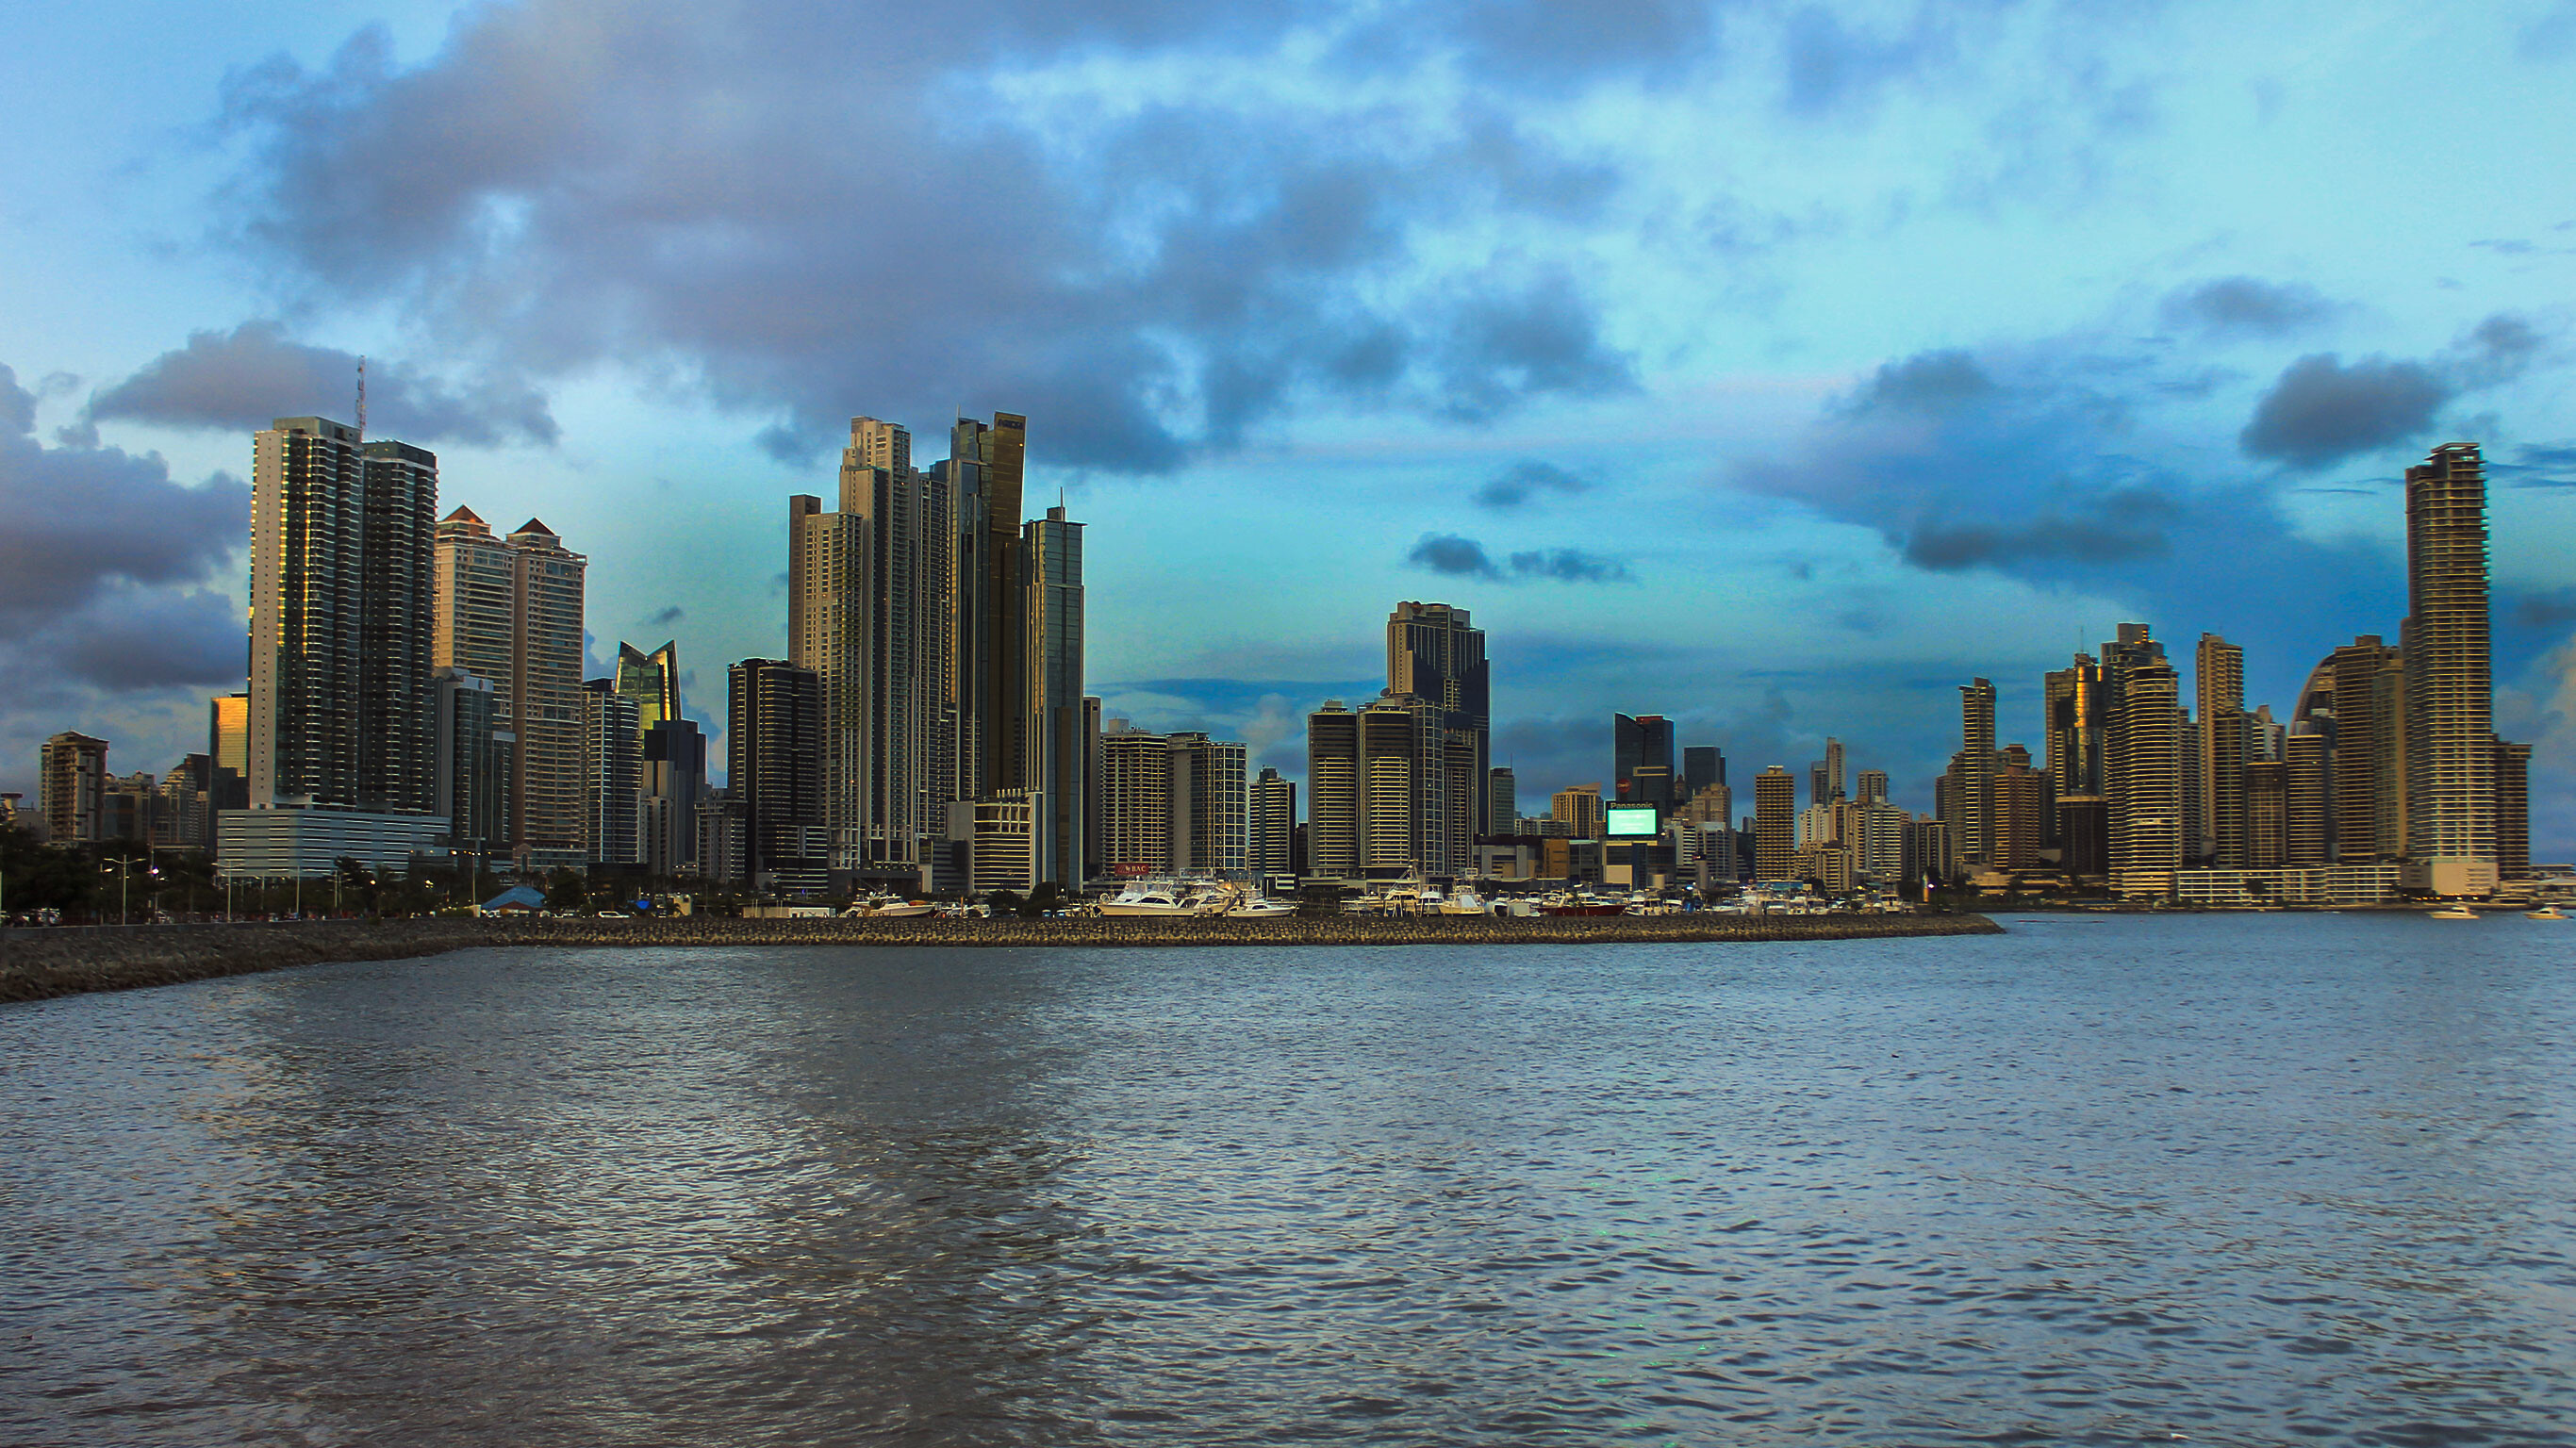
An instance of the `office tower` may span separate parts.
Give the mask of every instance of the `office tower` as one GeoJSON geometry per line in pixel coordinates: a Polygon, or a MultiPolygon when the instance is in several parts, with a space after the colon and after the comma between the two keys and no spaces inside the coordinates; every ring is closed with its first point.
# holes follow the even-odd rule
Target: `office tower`
{"type": "Polygon", "coordinates": [[[1634,716],[1614,713],[1614,775],[1612,799],[1625,803],[1653,803],[1668,810],[1671,803],[1669,792],[1674,760],[1673,725],[1667,717],[1653,714],[1634,716]],[[1665,796],[1652,799],[1642,791],[1636,777],[1640,770],[1651,767],[1659,771],[1649,782],[1659,781],[1665,796]]]}
{"type": "Polygon", "coordinates": [[[1309,874],[1322,878],[1351,878],[1359,875],[1360,805],[1358,717],[1338,699],[1329,699],[1307,719],[1309,874]]]}
{"type": "Polygon", "coordinates": [[[1173,829],[1175,816],[1172,771],[1175,754],[1167,737],[1121,728],[1103,735],[1101,743],[1102,771],[1100,782],[1105,873],[1126,879],[1165,874],[1174,870],[1173,829]]]}
{"type": "Polygon", "coordinates": [[[1263,767],[1250,790],[1250,827],[1247,852],[1248,867],[1259,877],[1291,873],[1296,814],[1295,802],[1296,786],[1271,767],[1263,767]]]}
{"type": "Polygon", "coordinates": [[[2111,885],[2128,894],[2170,894],[2174,886],[2173,873],[2183,865],[2186,827],[2183,758],[2185,747],[2176,675],[2159,645],[2152,645],[2142,625],[2121,625],[2126,650],[2105,650],[2116,660],[2107,667],[2113,675],[2111,725],[2107,756],[2111,885]]]}
{"type": "Polygon", "coordinates": [[[640,711],[637,699],[617,691],[613,677],[586,681],[583,689],[585,838],[592,863],[624,865],[642,862],[638,822],[641,799],[641,740],[636,726],[640,711]]]}
{"type": "Polygon", "coordinates": [[[2102,668],[2089,653],[2077,653],[2068,668],[2045,674],[2045,763],[2055,796],[2098,796],[2104,792],[2103,744],[2106,721],[2104,709],[2102,668]]]}
{"type": "Polygon", "coordinates": [[[747,659],[730,667],[729,766],[728,793],[741,809],[743,878],[758,888],[785,894],[821,893],[827,886],[831,840],[822,800],[824,733],[821,682],[815,672],[775,659],[747,659]]]}
{"type": "Polygon", "coordinates": [[[1028,594],[1028,706],[1032,712],[1025,777],[1041,791],[1047,816],[1036,837],[1039,875],[1056,881],[1069,891],[1077,889],[1089,873],[1085,856],[1088,747],[1084,689],[1085,601],[1082,568],[1083,524],[1068,520],[1066,509],[1058,505],[1024,526],[1022,544],[1028,594]]]}
{"type": "MultiPolygon", "coordinates": [[[[2291,867],[2319,867],[2331,860],[2333,839],[2330,806],[2330,742],[2313,721],[2301,720],[2285,738],[2283,767],[2284,865],[2291,867]]],[[[2331,725],[2330,712],[2323,722],[2331,725]]]]}
{"type": "Polygon", "coordinates": [[[2195,831],[2199,854],[2220,868],[2245,868],[2246,851],[2244,768],[2249,759],[2251,725],[2243,709],[2243,650],[2214,634],[2204,633],[2197,644],[2195,663],[2198,723],[2195,739],[2201,791],[2195,831]]]}
{"type": "Polygon", "coordinates": [[[1675,802],[1675,781],[1670,770],[1662,765],[1642,764],[1637,766],[1630,778],[1631,792],[1624,803],[1653,805],[1662,817],[1669,817],[1675,802]]]}
{"type": "Polygon", "coordinates": [[[1185,731],[1168,736],[1172,868],[1175,873],[1224,879],[1240,879],[1247,871],[1247,748],[1243,743],[1213,740],[1204,733],[1185,731]]]}
{"type": "Polygon", "coordinates": [[[2062,867],[2072,877],[2106,880],[2110,867],[2110,824],[2108,799],[2097,794],[2059,797],[2054,813],[2062,867]]]}
{"type": "Polygon", "coordinates": [[[517,752],[515,734],[502,723],[504,709],[494,682],[460,668],[444,667],[434,670],[435,808],[449,818],[448,840],[452,848],[477,860],[511,853],[509,806],[517,752]]]}
{"type": "Polygon", "coordinates": [[[61,844],[97,841],[105,838],[106,741],[68,730],[48,738],[40,749],[39,809],[51,841],[61,844]]]}
{"type": "Polygon", "coordinates": [[[2495,832],[2498,879],[2514,881],[2532,879],[2528,826],[2528,773],[2532,747],[2528,744],[2513,743],[2498,739],[2494,745],[2495,832]]]}
{"type": "Polygon", "coordinates": [[[1027,621],[1021,518],[1026,448],[1026,418],[998,412],[991,424],[960,417],[951,430],[951,457],[931,470],[936,514],[945,519],[956,543],[950,566],[945,710],[952,718],[949,769],[942,772],[946,799],[973,799],[995,790],[1022,787],[1034,718],[1028,706],[1027,621]]]}
{"type": "Polygon", "coordinates": [[[248,696],[245,691],[213,697],[209,702],[208,754],[213,771],[209,802],[210,810],[234,810],[248,808],[248,696]]]}
{"type": "Polygon", "coordinates": [[[660,723],[681,717],[678,670],[675,641],[669,641],[647,654],[621,641],[614,676],[615,691],[636,701],[639,733],[648,732],[660,723]]]}
{"type": "Polygon", "coordinates": [[[1486,833],[1506,834],[1515,832],[1518,818],[1516,773],[1510,766],[1493,767],[1487,774],[1486,808],[1483,817],[1487,822],[1486,833]]]}
{"type": "Polygon", "coordinates": [[[493,683],[497,727],[516,740],[506,837],[521,868],[579,866],[590,858],[583,823],[585,800],[582,680],[587,559],[562,547],[560,538],[534,517],[503,538],[469,508],[459,507],[439,522],[435,534],[436,618],[432,664],[463,669],[493,683]]]}
{"type": "Polygon", "coordinates": [[[2050,804],[2045,771],[2035,766],[2025,745],[2014,743],[1999,751],[1993,779],[1995,838],[1993,865],[2006,870],[2026,870],[2035,867],[2049,829],[2050,804]]]}
{"type": "Polygon", "coordinates": [[[1995,754],[1995,690],[1989,679],[1977,678],[1961,688],[1962,745],[1954,785],[1953,811],[1954,841],[1963,862],[1972,867],[1992,862],[1995,846],[1994,801],[1992,782],[1995,754]]]}
{"type": "Polygon", "coordinates": [[[1471,785],[1482,782],[1490,765],[1490,673],[1483,630],[1471,626],[1469,611],[1446,604],[1405,601],[1397,605],[1388,619],[1388,694],[1423,698],[1441,710],[1440,727],[1464,738],[1443,743],[1444,755],[1465,748],[1470,789],[1449,793],[1444,806],[1462,815],[1434,833],[1457,841],[1455,868],[1464,869],[1466,841],[1493,828],[1484,791],[1471,785]]]}
{"type": "Polygon", "coordinates": [[[641,802],[638,823],[641,854],[649,875],[664,879],[697,869],[697,808],[706,791],[706,739],[693,720],[674,717],[645,729],[642,742],[641,802]]]}
{"type": "Polygon", "coordinates": [[[1551,816],[1553,821],[1563,826],[1567,838],[1595,840],[1601,839],[1605,828],[1605,805],[1600,785],[1572,786],[1557,792],[1551,797],[1551,816]]]}
{"type": "Polygon", "coordinates": [[[437,477],[434,455],[398,442],[363,443],[350,427],[310,417],[280,419],[254,436],[248,732],[249,798],[253,808],[316,807],[376,813],[426,814],[430,806],[432,585],[430,541],[437,477]]]}
{"type": "Polygon", "coordinates": [[[1682,751],[1683,762],[1681,788],[1681,797],[1684,802],[1697,798],[1710,785],[1722,785],[1726,782],[1723,755],[1715,746],[1689,746],[1682,751]]]}
{"type": "Polygon", "coordinates": [[[1888,803],[1889,775],[1885,770],[1864,770],[1858,776],[1858,797],[1862,803],[1888,803]]]}
{"type": "Polygon", "coordinates": [[[1844,748],[1838,738],[1827,737],[1825,758],[1819,762],[1821,789],[1813,802],[1829,804],[1846,797],[1844,748]]]}
{"type": "Polygon", "coordinates": [[[2333,858],[2342,864],[2393,861],[2404,855],[2407,836],[2405,667],[2402,653],[2372,634],[2335,650],[2319,667],[2330,676],[2331,689],[2303,696],[2303,707],[2312,721],[2321,713],[2331,722],[2327,738],[2333,858]]]}
{"type": "Polygon", "coordinates": [[[2245,819],[2243,867],[2256,870],[2283,868],[2289,861],[2286,763],[2273,760],[2257,760],[2246,762],[2242,772],[2245,819]]]}
{"type": "Polygon", "coordinates": [[[2404,631],[2405,804],[2403,837],[2407,861],[2403,878],[2407,887],[2447,896],[2492,894],[2498,875],[2485,483],[2480,451],[2469,443],[2436,447],[2425,462],[2406,473],[2409,609],[2404,631]]]}
{"type": "Polygon", "coordinates": [[[1796,782],[1783,767],[1774,764],[1755,778],[1755,879],[1766,882],[1789,880],[1795,849],[1793,830],[1796,782]]]}

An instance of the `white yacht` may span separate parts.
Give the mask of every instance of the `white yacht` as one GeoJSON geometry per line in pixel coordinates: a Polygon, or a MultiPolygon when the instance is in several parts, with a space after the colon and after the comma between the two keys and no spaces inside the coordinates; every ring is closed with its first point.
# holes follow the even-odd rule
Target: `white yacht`
{"type": "Polygon", "coordinates": [[[2464,905],[2455,904],[2430,912],[2428,918],[2438,920],[2475,920],[2479,918],[2475,912],[2464,905]]]}
{"type": "Polygon", "coordinates": [[[1106,916],[1187,916],[1217,913],[1224,896],[1222,891],[1201,884],[1140,881],[1129,885],[1116,896],[1101,901],[1098,906],[1099,913],[1106,916]]]}
{"type": "Polygon", "coordinates": [[[843,918],[914,918],[932,915],[939,908],[930,902],[916,901],[909,902],[882,892],[876,892],[858,901],[842,912],[843,918]]]}
{"type": "Polygon", "coordinates": [[[1493,906],[1469,886],[1461,885],[1455,892],[1439,905],[1439,913],[1446,915],[1485,915],[1493,912],[1493,906]]]}

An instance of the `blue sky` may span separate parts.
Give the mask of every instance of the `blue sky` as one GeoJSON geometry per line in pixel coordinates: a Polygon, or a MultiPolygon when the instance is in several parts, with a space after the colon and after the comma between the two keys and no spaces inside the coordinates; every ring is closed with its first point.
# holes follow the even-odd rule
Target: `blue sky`
{"type": "Polygon", "coordinates": [[[1293,767],[1304,710],[1376,687],[1387,608],[1408,597],[1471,607],[1496,659],[1497,746],[1532,795],[1606,774],[1611,710],[1671,713],[1741,773],[1813,759],[1830,732],[1918,809],[1955,738],[1957,683],[1994,678],[2006,737],[2036,743],[2038,674],[2142,618],[2184,658],[2203,629],[2245,645],[2250,698],[2285,714],[2308,667],[2359,632],[2394,636],[2404,609],[2399,473],[2436,442],[2477,440],[2493,462],[2499,727],[2536,743],[2535,848],[2576,856],[2576,413],[2567,388],[2576,296],[2576,4],[1677,4],[1038,4],[534,3],[480,5],[96,4],[0,21],[0,90],[15,102],[0,181],[0,788],[30,788],[40,738],[71,726],[110,738],[112,769],[162,769],[202,738],[203,696],[238,674],[248,430],[275,414],[345,414],[349,360],[369,356],[372,429],[437,449],[445,494],[505,527],[538,515],[589,556],[598,651],[676,636],[706,711],[728,659],[781,648],[785,496],[827,487],[848,416],[901,420],[930,459],[955,409],[1030,415],[1034,502],[1062,492],[1088,533],[1093,688],[1145,727],[1215,729],[1293,767]]]}

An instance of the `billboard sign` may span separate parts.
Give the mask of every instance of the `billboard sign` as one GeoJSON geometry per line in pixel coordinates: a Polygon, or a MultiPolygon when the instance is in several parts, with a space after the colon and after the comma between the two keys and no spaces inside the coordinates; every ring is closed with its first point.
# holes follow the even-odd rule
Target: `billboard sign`
{"type": "Polygon", "coordinates": [[[1611,839],[1633,839],[1654,838],[1659,832],[1658,809],[1652,805],[1611,805],[1606,808],[1605,835],[1611,839]]]}

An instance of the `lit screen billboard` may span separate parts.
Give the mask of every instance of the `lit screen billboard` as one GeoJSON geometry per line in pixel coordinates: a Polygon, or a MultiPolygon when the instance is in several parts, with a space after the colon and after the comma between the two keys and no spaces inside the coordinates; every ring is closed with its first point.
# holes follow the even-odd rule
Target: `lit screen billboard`
{"type": "Polygon", "coordinates": [[[1605,836],[1615,839],[1653,838],[1659,833],[1658,810],[1654,805],[1611,805],[1606,808],[1605,836]]]}

